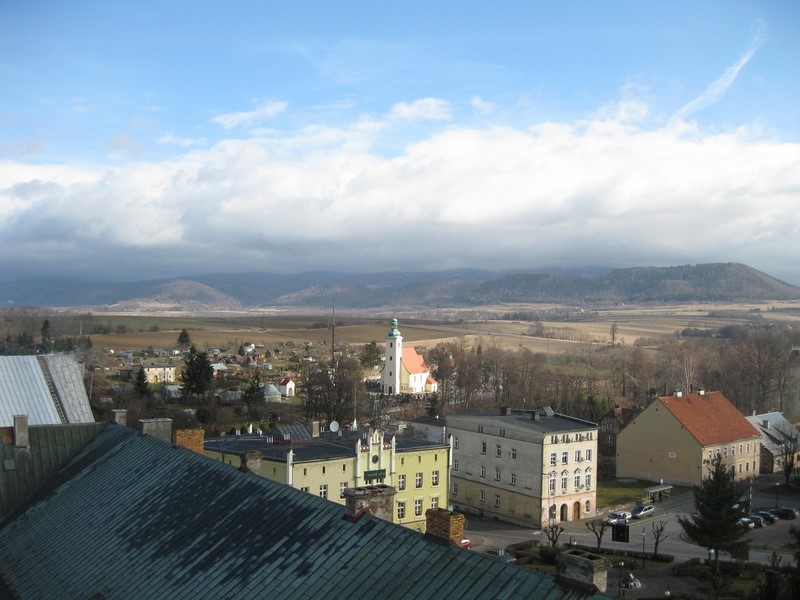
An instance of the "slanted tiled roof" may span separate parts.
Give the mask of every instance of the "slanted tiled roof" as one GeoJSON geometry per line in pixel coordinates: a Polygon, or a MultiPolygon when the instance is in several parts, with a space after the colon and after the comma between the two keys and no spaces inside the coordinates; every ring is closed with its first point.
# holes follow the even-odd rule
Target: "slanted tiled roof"
{"type": "Polygon", "coordinates": [[[417,353],[413,347],[404,347],[402,353],[402,360],[403,364],[410,374],[419,374],[428,372],[430,370],[424,361],[423,357],[417,353]]]}
{"type": "Polygon", "coordinates": [[[679,396],[659,396],[656,401],[662,404],[687,430],[702,446],[721,444],[736,440],[740,440],[759,436],[758,432],[737,408],[720,392],[712,392],[683,394],[679,396]]]}
{"type": "Polygon", "coordinates": [[[94,421],[78,362],[72,355],[48,355],[46,356],[0,356],[0,427],[13,426],[13,415],[28,415],[30,425],[64,423],[82,423],[94,421]],[[48,378],[59,401],[54,400],[48,385],[48,378]]]}
{"type": "Polygon", "coordinates": [[[0,472],[0,517],[7,515],[22,504],[26,499],[50,478],[106,426],[102,423],[87,423],[81,424],[31,426],[28,431],[29,447],[23,450],[15,448],[13,428],[1,429],[2,445],[0,449],[0,462],[4,466],[0,472]]]}
{"type": "Polygon", "coordinates": [[[345,518],[345,507],[277,483],[233,469],[227,465],[117,425],[108,425],[61,473],[14,518],[0,523],[0,590],[10,592],[16,598],[109,598],[145,600],[151,598],[306,598],[347,599],[441,598],[574,599],[586,597],[581,592],[560,586],[551,578],[454,545],[441,545],[416,532],[366,514],[353,521],[345,518]]]}

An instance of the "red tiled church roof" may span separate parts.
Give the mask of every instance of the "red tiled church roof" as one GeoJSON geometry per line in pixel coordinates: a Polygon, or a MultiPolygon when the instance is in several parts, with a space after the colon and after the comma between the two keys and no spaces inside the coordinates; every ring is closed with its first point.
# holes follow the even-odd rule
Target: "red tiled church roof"
{"type": "Polygon", "coordinates": [[[423,357],[417,353],[413,347],[404,347],[402,351],[402,360],[403,364],[410,374],[420,374],[428,372],[430,370],[425,363],[423,357]]]}
{"type": "Polygon", "coordinates": [[[727,443],[738,440],[759,436],[758,432],[735,406],[720,392],[706,392],[702,394],[698,393],[684,394],[680,396],[661,396],[657,399],[689,432],[703,446],[727,443]]]}

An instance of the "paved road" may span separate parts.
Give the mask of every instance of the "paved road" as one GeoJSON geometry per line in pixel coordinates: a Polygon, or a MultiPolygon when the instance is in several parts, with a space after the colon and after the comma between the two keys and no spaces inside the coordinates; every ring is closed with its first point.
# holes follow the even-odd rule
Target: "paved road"
{"type": "MultiPolygon", "coordinates": [[[[607,529],[602,541],[602,549],[623,550],[637,554],[642,548],[642,531],[644,531],[644,550],[652,554],[654,538],[652,528],[654,522],[666,521],[666,539],[662,538],[658,553],[674,555],[676,562],[682,562],[691,558],[708,558],[708,551],[683,539],[678,517],[690,515],[694,510],[693,495],[689,492],[665,499],[662,503],[656,503],[656,514],[651,518],[639,521],[630,520],[630,543],[611,542],[611,532],[607,529]]],[[[473,551],[484,551],[491,548],[504,548],[514,543],[539,539],[543,545],[548,542],[541,531],[503,523],[493,519],[468,514],[466,536],[473,541],[473,551]]],[[[792,551],[786,548],[790,541],[789,529],[793,525],[800,527],[800,521],[777,520],[775,524],[751,530],[749,534],[751,540],[750,561],[769,565],[773,551],[777,551],[784,565],[794,563],[792,551]]],[[[642,583],[642,590],[628,590],[626,597],[631,598],[659,595],[669,585],[673,591],[697,591],[687,588],[691,584],[671,576],[672,565],[667,565],[659,571],[647,571],[642,575],[637,574],[642,583]]],[[[595,547],[597,542],[594,534],[586,528],[589,519],[562,524],[565,530],[558,542],[567,545],[573,542],[579,545],[595,547]]],[[[762,476],[752,492],[752,505],[755,509],[775,507],[774,483],[778,480],[773,476],[762,476]]],[[[628,576],[627,569],[620,570],[612,568],[609,572],[607,593],[614,595],[618,589],[620,574],[624,578],[628,576]]],[[[800,504],[797,500],[779,496],[777,501],[781,505],[795,506],[800,504]]],[[[720,560],[730,560],[724,554],[720,560]]]]}

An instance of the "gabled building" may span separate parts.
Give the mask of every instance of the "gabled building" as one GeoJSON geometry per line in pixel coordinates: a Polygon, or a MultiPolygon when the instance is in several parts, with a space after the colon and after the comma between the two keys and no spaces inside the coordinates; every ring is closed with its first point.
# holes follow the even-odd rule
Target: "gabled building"
{"type": "Polygon", "coordinates": [[[526,526],[545,527],[554,522],[566,522],[594,516],[596,507],[597,424],[556,413],[546,407],[541,410],[517,411],[503,408],[501,414],[447,415],[447,429],[453,448],[450,500],[455,509],[475,513],[526,526]]]}
{"type": "Polygon", "coordinates": [[[763,414],[745,417],[759,432],[761,449],[760,458],[760,473],[782,473],[784,469],[784,461],[800,468],[800,432],[779,412],[771,412],[763,414]]]}
{"type": "Polygon", "coordinates": [[[0,356],[0,427],[13,426],[15,415],[27,415],[30,425],[68,423],[92,423],[94,419],[79,364],[73,355],[41,355],[37,356],[0,356]]]}
{"type": "Polygon", "coordinates": [[[462,549],[457,543],[464,531],[455,514],[443,509],[429,510],[430,533],[422,535],[373,516],[364,503],[370,495],[354,497],[354,510],[228,466],[162,440],[113,423],[79,433],[71,425],[45,425],[37,432],[20,427],[2,432],[3,446],[13,457],[28,453],[37,464],[45,456],[63,456],[60,467],[49,471],[12,514],[0,521],[0,597],[27,600],[46,598],[108,598],[139,600],[171,598],[238,599],[267,598],[325,598],[330,600],[380,597],[385,600],[421,598],[580,600],[586,598],[608,598],[596,591],[569,587],[547,575],[509,565],[484,554],[462,549]],[[56,432],[66,426],[70,433],[56,432]]]}
{"type": "Polygon", "coordinates": [[[622,407],[616,406],[601,418],[599,422],[598,449],[598,463],[599,477],[616,477],[617,436],[621,430],[641,412],[642,407],[622,407]]]}
{"type": "Polygon", "coordinates": [[[449,484],[450,444],[406,437],[385,435],[381,430],[320,432],[316,423],[312,435],[300,425],[282,429],[279,435],[246,437],[232,436],[205,440],[205,455],[237,467],[250,460],[252,471],[261,476],[343,505],[346,501],[346,490],[371,485],[388,485],[396,489],[390,521],[421,531],[425,531],[425,510],[447,505],[449,484]]]}
{"type": "Polygon", "coordinates": [[[278,388],[282,396],[289,398],[294,397],[296,389],[296,385],[292,378],[285,376],[279,381],[278,388]]]}
{"type": "Polygon", "coordinates": [[[386,394],[417,394],[432,393],[438,391],[438,384],[432,377],[430,368],[426,364],[422,356],[418,354],[413,347],[404,348],[403,337],[398,328],[398,319],[393,319],[385,341],[384,362],[381,377],[381,391],[386,394]]]}
{"type": "Polygon", "coordinates": [[[672,484],[699,485],[708,472],[708,462],[718,455],[735,473],[737,480],[759,475],[760,444],[758,431],[721,392],[700,392],[687,394],[677,392],[673,396],[659,396],[619,433],[617,440],[617,477],[626,477],[655,482],[664,481],[672,484]]]}

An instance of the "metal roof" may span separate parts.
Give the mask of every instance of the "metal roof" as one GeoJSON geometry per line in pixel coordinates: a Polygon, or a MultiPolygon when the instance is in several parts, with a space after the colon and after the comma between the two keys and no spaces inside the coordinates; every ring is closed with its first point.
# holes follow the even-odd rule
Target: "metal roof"
{"type": "Polygon", "coordinates": [[[64,423],[94,422],[94,420],[78,363],[74,356],[66,355],[48,355],[46,356],[0,356],[0,426],[13,426],[13,415],[28,415],[30,425],[64,423]],[[57,396],[58,400],[54,400],[53,393],[57,396]],[[49,385],[53,387],[52,394],[49,385]]]}
{"type": "Polygon", "coordinates": [[[419,533],[366,514],[355,520],[345,518],[345,508],[322,498],[255,476],[118,425],[108,425],[22,510],[0,524],[0,591],[7,590],[17,598],[226,598],[243,599],[268,597],[345,599],[444,598],[570,599],[586,598],[585,593],[558,585],[554,579],[454,545],[442,545],[419,533]]]}

